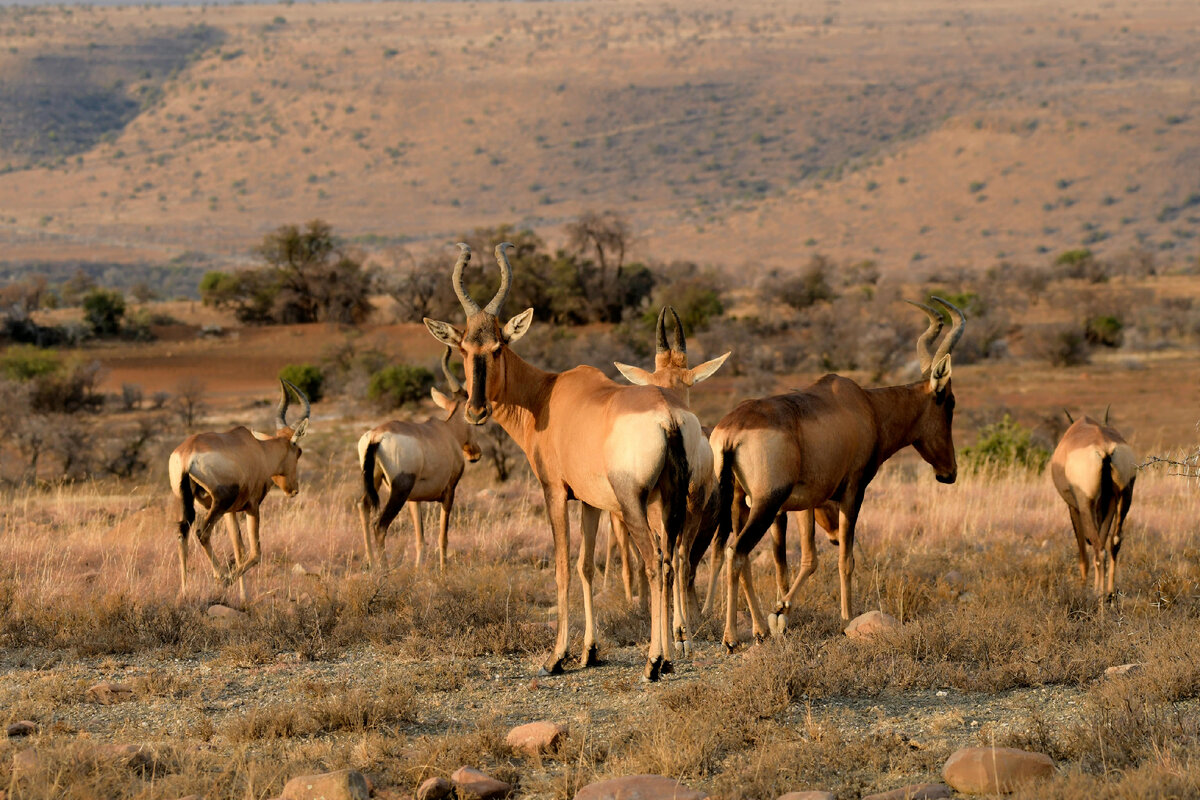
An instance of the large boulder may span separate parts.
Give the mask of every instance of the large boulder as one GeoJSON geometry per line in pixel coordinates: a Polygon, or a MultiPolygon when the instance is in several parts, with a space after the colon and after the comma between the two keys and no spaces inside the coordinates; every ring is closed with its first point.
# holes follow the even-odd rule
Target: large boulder
{"type": "Polygon", "coordinates": [[[635,775],[592,783],[582,788],[575,796],[575,800],[704,800],[708,797],[707,793],[692,789],[668,777],[657,775],[635,775]]]}
{"type": "Polygon", "coordinates": [[[564,726],[550,721],[537,721],[518,726],[509,731],[506,738],[506,742],[512,749],[531,755],[535,755],[547,752],[553,749],[562,738],[568,734],[568,729],[564,726]]]}
{"type": "Polygon", "coordinates": [[[367,783],[362,773],[348,768],[334,772],[296,777],[287,782],[280,796],[281,800],[368,800],[369,794],[367,783]]]}
{"type": "Polygon", "coordinates": [[[8,737],[13,738],[28,736],[37,733],[39,729],[37,723],[29,720],[22,720],[11,723],[7,726],[6,731],[8,737]]]}
{"type": "Polygon", "coordinates": [[[879,610],[873,610],[860,615],[849,622],[844,631],[847,636],[852,639],[866,638],[887,630],[900,627],[900,622],[895,618],[879,610]]]}
{"type": "Polygon", "coordinates": [[[512,790],[511,785],[495,779],[480,770],[464,766],[455,771],[450,777],[457,789],[458,795],[461,800],[490,800],[507,796],[512,790]]]}
{"type": "Polygon", "coordinates": [[[942,774],[948,784],[959,793],[980,794],[1010,793],[1022,785],[1052,776],[1055,769],[1052,759],[1043,754],[1010,748],[968,747],[956,751],[945,763],[942,774]]]}
{"type": "Polygon", "coordinates": [[[915,784],[884,792],[864,796],[861,800],[945,800],[954,796],[949,787],[943,784],[915,784]]]}

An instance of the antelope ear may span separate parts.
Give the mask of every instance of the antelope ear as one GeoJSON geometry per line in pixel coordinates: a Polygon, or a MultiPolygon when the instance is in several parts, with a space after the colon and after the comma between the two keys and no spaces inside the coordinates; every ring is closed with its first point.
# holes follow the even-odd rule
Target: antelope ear
{"type": "Polygon", "coordinates": [[[463,333],[448,323],[427,318],[423,318],[423,322],[435,339],[448,346],[455,347],[462,341],[463,333]]]}
{"type": "Polygon", "coordinates": [[[440,391],[435,387],[431,387],[430,393],[434,403],[444,410],[449,411],[453,410],[454,406],[457,401],[453,398],[446,395],[440,391]]]}
{"type": "Polygon", "coordinates": [[[290,442],[295,444],[306,435],[309,425],[309,419],[305,418],[299,422],[294,430],[290,442]]]}
{"type": "Polygon", "coordinates": [[[504,327],[503,334],[506,343],[510,345],[518,340],[526,334],[531,326],[534,309],[530,307],[523,312],[509,320],[504,327]]]}
{"type": "Polygon", "coordinates": [[[943,393],[946,389],[949,383],[951,376],[951,357],[948,353],[935,365],[931,371],[930,380],[930,387],[933,392],[939,394],[943,393]]]}
{"type": "Polygon", "coordinates": [[[724,363],[731,354],[731,351],[719,357],[701,364],[689,371],[689,375],[690,379],[687,385],[693,385],[702,381],[712,376],[724,363]]]}
{"type": "Polygon", "coordinates": [[[638,385],[649,385],[651,382],[651,374],[642,368],[617,362],[613,363],[619,371],[631,384],[638,385]]]}

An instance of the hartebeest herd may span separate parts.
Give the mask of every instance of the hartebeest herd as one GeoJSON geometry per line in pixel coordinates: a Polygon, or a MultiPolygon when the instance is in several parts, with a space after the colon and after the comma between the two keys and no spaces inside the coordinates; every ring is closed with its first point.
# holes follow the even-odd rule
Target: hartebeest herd
{"type": "MultiPolygon", "coordinates": [[[[815,528],[819,522],[838,549],[842,619],[851,618],[855,526],[867,487],[887,458],[911,444],[943,483],[956,482],[957,466],[953,438],[952,350],[965,332],[966,314],[944,298],[915,304],[930,320],[916,344],[922,379],[898,387],[864,388],[844,377],[829,374],[804,390],[744,401],[708,431],[690,409],[690,388],[718,371],[730,353],[689,368],[683,326],[673,309],[664,308],[657,319],[655,372],[623,364],[614,365],[631,384],[619,384],[591,365],[550,373],[525,361],[512,349],[532,325],[533,308],[502,322],[500,314],[513,280],[505,242],[495,249],[501,285],[483,308],[467,292],[463,274],[471,249],[462,243],[451,281],[466,316],[463,327],[425,318],[428,331],[447,348],[441,362],[449,393],[430,391],[445,415],[422,423],[389,421],[363,434],[357,445],[363,490],[359,502],[367,564],[387,570],[385,533],[406,502],[411,504],[418,566],[424,557],[420,502],[440,502],[439,566],[446,568],[449,519],[465,460],[478,460],[477,427],[493,419],[521,448],[543,492],[553,538],[558,621],[555,649],[541,669],[546,675],[561,672],[569,657],[569,500],[580,502],[581,543],[577,568],[583,587],[583,667],[599,661],[592,585],[598,524],[607,513],[624,564],[626,595],[631,600],[635,572],[651,624],[644,678],[653,680],[670,671],[678,649],[686,656],[697,623],[712,607],[722,561],[726,561],[724,646],[737,648],[738,589],[747,600],[755,639],[783,635],[797,594],[816,569],[815,528]],[[748,558],[768,529],[773,531],[778,598],[770,614],[762,613],[748,558]],[[801,531],[801,565],[790,585],[784,540],[788,511],[797,512],[801,531]],[[708,592],[702,611],[695,602],[695,570],[712,544],[708,592]],[[454,350],[463,358],[465,385],[455,377],[449,362],[454,350]],[[948,320],[950,331],[936,344],[948,320]]],[[[180,592],[187,592],[188,535],[195,533],[219,581],[236,582],[245,601],[245,573],[259,561],[259,507],[273,482],[292,497],[298,492],[297,465],[311,412],[307,396],[284,380],[274,435],[254,433],[245,428],[190,436],[170,456],[170,481],[179,503],[180,592]],[[221,569],[210,545],[211,529],[225,515],[235,557],[232,569],[221,569]],[[244,554],[237,512],[249,519],[250,554],[244,554]],[[305,412],[293,426],[285,418],[293,395],[305,412]],[[196,520],[195,501],[206,509],[201,523],[196,520]]],[[[1115,591],[1116,560],[1132,495],[1137,458],[1106,416],[1103,424],[1088,418],[1072,422],[1051,460],[1051,478],[1068,506],[1086,583],[1089,545],[1101,604],[1115,591]]]]}

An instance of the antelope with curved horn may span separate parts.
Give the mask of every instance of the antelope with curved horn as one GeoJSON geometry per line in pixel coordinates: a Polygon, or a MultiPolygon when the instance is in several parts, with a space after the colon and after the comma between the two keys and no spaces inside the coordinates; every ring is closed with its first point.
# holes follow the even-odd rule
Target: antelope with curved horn
{"type": "Polygon", "coordinates": [[[310,400],[293,384],[281,379],[281,398],[276,415],[276,432],[272,435],[253,432],[242,426],[223,433],[202,433],[189,436],[172,453],[169,460],[170,484],[179,506],[178,523],[181,593],[187,593],[188,535],[192,530],[207,555],[216,579],[227,584],[238,581],[242,602],[246,600],[244,573],[259,563],[261,555],[259,532],[260,505],[273,484],[292,498],[298,493],[298,460],[302,452],[297,442],[307,433],[311,412],[310,400]],[[235,568],[225,572],[218,566],[210,542],[211,530],[224,515],[235,555],[235,568]],[[303,417],[293,426],[286,422],[286,413],[290,403],[289,389],[304,406],[303,417]],[[235,515],[245,511],[249,527],[249,558],[244,557],[241,532],[235,515]],[[203,521],[197,526],[195,507],[196,500],[207,510],[203,521]]]}
{"type": "Polygon", "coordinates": [[[451,394],[446,395],[432,387],[431,398],[447,414],[423,422],[389,421],[363,434],[357,445],[364,492],[358,504],[369,566],[373,569],[378,561],[384,570],[388,569],[385,541],[388,528],[405,503],[409,502],[414,528],[417,567],[422,564],[424,547],[422,518],[419,503],[437,501],[441,506],[439,541],[439,566],[444,570],[446,566],[449,521],[457,485],[464,471],[464,461],[477,462],[481,455],[475,426],[467,423],[461,410],[466,395],[450,367],[451,348],[447,347],[442,358],[442,368],[451,394]],[[389,490],[388,500],[380,513],[379,488],[386,483],[389,490]]]}
{"type": "Polygon", "coordinates": [[[736,590],[739,580],[748,600],[755,637],[762,640],[768,633],[748,569],[748,555],[783,510],[803,511],[802,563],[799,574],[770,617],[770,632],[783,633],[792,601],[817,564],[813,536],[815,510],[837,506],[841,618],[850,619],[854,531],[866,488],[884,461],[910,443],[934,469],[938,482],[953,483],[958,475],[951,430],[955,400],[951,385],[951,351],[962,335],[966,319],[962,311],[939,297],[933,300],[958,318],[936,352],[931,348],[945,321],[940,313],[927,305],[913,303],[930,317],[930,325],[917,341],[923,379],[913,384],[867,389],[841,376],[827,375],[803,391],[743,402],[719,422],[711,437],[721,497],[719,537],[726,538],[732,530],[731,510],[736,482],[751,502],[746,520],[728,542],[727,602],[724,641],[729,651],[737,648],[736,590]]]}
{"type": "MultiPolygon", "coordinates": [[[[678,392],[690,409],[690,388],[713,375],[726,362],[730,352],[692,368],[688,366],[687,346],[682,322],[673,307],[666,306],[661,309],[656,326],[656,348],[654,372],[618,362],[613,363],[624,377],[635,385],[652,385],[678,392]],[[670,343],[667,338],[666,327],[668,311],[673,319],[673,328],[670,343]]],[[[685,643],[683,620],[679,612],[686,602],[691,617],[699,619],[699,612],[695,594],[695,570],[712,540],[717,524],[717,494],[713,491],[700,515],[691,518],[676,553],[676,585],[674,626],[676,642],[685,643]]],[[[626,533],[618,518],[613,514],[611,527],[622,555],[623,578],[627,600],[632,600],[630,544],[626,533]]],[[[701,428],[706,436],[711,433],[711,428],[701,428]]],[[[643,571],[638,578],[644,585],[645,577],[643,571]]]]}
{"type": "Polygon", "coordinates": [[[1072,423],[1061,439],[1051,459],[1050,470],[1054,485],[1067,505],[1077,542],[1081,579],[1086,583],[1089,568],[1087,550],[1090,544],[1095,569],[1094,588],[1102,604],[1114,594],[1117,562],[1124,524],[1131,504],[1138,461],[1136,454],[1119,432],[1110,426],[1107,409],[1102,423],[1086,416],[1072,423]]]}
{"type": "Polygon", "coordinates": [[[580,500],[582,544],[577,568],[583,584],[585,622],[582,665],[597,663],[597,648],[592,598],[593,559],[596,530],[602,512],[616,513],[627,528],[648,570],[651,589],[651,635],[644,677],[652,681],[671,668],[669,618],[673,576],[672,555],[689,513],[705,504],[712,477],[712,456],[698,422],[675,392],[653,386],[619,386],[594,367],[582,366],[560,373],[544,372],[521,359],[510,347],[528,331],[534,310],[530,308],[503,324],[497,318],[512,278],[506,250],[511,244],[501,243],[495,253],[501,276],[500,289],[484,309],[469,297],[463,285],[462,272],[471,252],[463,243],[452,281],[467,317],[465,331],[435,320],[424,320],[431,333],[442,343],[458,347],[464,358],[468,396],[466,418],[477,425],[493,416],[524,452],[543,490],[554,539],[558,613],[557,642],[542,671],[560,673],[568,656],[569,532],[567,502],[580,500]]]}

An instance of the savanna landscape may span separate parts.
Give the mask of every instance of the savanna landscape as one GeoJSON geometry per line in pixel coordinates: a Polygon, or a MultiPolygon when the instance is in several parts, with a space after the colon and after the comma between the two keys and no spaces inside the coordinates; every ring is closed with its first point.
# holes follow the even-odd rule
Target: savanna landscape
{"type": "MultiPolygon", "coordinates": [[[[9,736],[0,741],[0,790],[10,798],[314,798],[292,778],[349,769],[366,777],[334,797],[492,797],[468,783],[426,784],[468,766],[507,784],[493,796],[568,798],[603,779],[655,773],[715,798],[769,798],[815,789],[839,798],[935,796],[948,758],[962,747],[1019,748],[1049,757],[1052,771],[1003,790],[1015,798],[1200,798],[1200,611],[1196,522],[1200,515],[1200,101],[1194,52],[1200,8],[1187,2],[660,3],[593,2],[0,6],[0,691],[9,736]],[[465,288],[482,303],[497,290],[492,248],[512,240],[513,285],[499,321],[534,308],[532,327],[511,350],[547,371],[589,364],[623,383],[614,361],[653,370],[659,309],[678,309],[692,366],[732,351],[712,377],[690,389],[690,408],[710,427],[743,400],[801,389],[831,371],[872,387],[925,381],[918,340],[928,319],[903,301],[949,300],[968,319],[952,354],[957,481],[944,486],[912,447],[889,459],[867,490],[856,530],[853,614],[881,610],[897,625],[853,639],[838,611],[838,549],[817,531],[818,567],[791,608],[786,634],[756,641],[742,602],[739,647],[723,646],[724,591],[694,629],[694,649],[656,682],[642,681],[649,630],[643,589],[627,593],[605,521],[594,561],[599,665],[583,668],[578,503],[571,503],[570,657],[562,674],[538,675],[559,632],[554,553],[545,497],[521,450],[493,420],[474,431],[482,459],[465,467],[450,520],[448,565],[438,569],[436,504],[426,504],[423,564],[406,510],[385,539],[391,569],[369,569],[360,516],[359,436],[383,421],[444,418],[429,389],[449,390],[425,316],[463,327],[464,309],[450,282],[459,240],[472,246],[465,288]],[[247,595],[217,579],[193,540],[187,592],[181,592],[168,455],[190,434],[239,426],[273,432],[282,377],[312,398],[294,498],[273,490],[262,504],[262,562],[246,573],[247,595]],[[1080,581],[1070,519],[1047,466],[1071,414],[1110,420],[1135,450],[1140,467],[1111,602],[1080,581]],[[531,750],[508,738],[511,728],[537,720],[561,725],[561,734],[531,750]]],[[[764,538],[749,562],[765,605],[776,601],[771,543],[764,538]]],[[[233,566],[233,544],[219,524],[212,538],[220,565],[233,566]]],[[[794,514],[789,539],[792,575],[800,557],[794,514]]],[[[697,576],[703,601],[712,554],[697,576]]]]}

